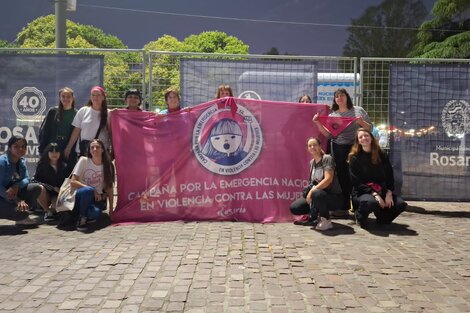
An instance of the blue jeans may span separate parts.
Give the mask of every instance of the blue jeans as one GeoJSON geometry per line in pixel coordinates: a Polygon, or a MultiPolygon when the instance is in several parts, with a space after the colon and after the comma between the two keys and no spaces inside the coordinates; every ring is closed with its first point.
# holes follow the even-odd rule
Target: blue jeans
{"type": "Polygon", "coordinates": [[[106,206],[106,200],[102,201],[95,201],[95,188],[87,186],[81,188],[76,191],[75,199],[75,203],[73,211],[75,211],[81,217],[85,217],[95,219],[99,214],[106,206]]]}

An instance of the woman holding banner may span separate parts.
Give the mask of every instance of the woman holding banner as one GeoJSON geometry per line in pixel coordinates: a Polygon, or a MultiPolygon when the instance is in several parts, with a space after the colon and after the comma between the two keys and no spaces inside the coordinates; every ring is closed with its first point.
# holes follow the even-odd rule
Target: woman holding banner
{"type": "Polygon", "coordinates": [[[335,166],[333,158],[329,155],[324,153],[322,149],[318,138],[309,138],[307,141],[307,148],[312,157],[310,162],[309,185],[305,191],[305,198],[298,199],[291,204],[290,209],[293,215],[297,215],[308,214],[308,219],[304,221],[299,221],[295,224],[310,226],[315,226],[315,229],[321,231],[331,229],[333,225],[330,219],[329,211],[337,208],[341,206],[343,201],[341,190],[335,170],[335,166]]]}
{"type": "Polygon", "coordinates": [[[167,108],[159,112],[159,114],[166,114],[176,112],[180,110],[181,109],[180,104],[180,102],[181,98],[178,90],[174,88],[169,88],[165,91],[164,95],[165,101],[167,108]]]}
{"type": "Polygon", "coordinates": [[[109,150],[111,146],[111,142],[108,127],[108,111],[106,99],[106,94],[103,88],[99,86],[94,86],[90,92],[90,98],[86,106],[80,108],[73,120],[72,125],[76,128],[74,128],[64,153],[65,157],[68,158],[75,144],[75,151],[81,156],[85,156],[87,153],[88,147],[91,140],[99,138],[104,144],[107,150],[109,150]]]}
{"type": "Polygon", "coordinates": [[[347,122],[338,124],[342,124],[343,129],[337,133],[332,134],[330,130],[321,123],[321,119],[318,113],[313,117],[313,121],[324,135],[331,139],[331,151],[336,165],[336,169],[343,194],[345,200],[343,204],[342,211],[335,212],[336,215],[347,215],[350,208],[350,203],[351,185],[349,173],[349,166],[347,162],[349,152],[355,140],[357,129],[361,127],[368,130],[372,129],[372,124],[368,115],[362,107],[354,106],[350,96],[345,89],[341,88],[335,91],[331,112],[328,117],[338,118],[347,122]]]}
{"type": "Polygon", "coordinates": [[[218,99],[226,97],[233,97],[233,93],[232,88],[228,85],[220,85],[217,90],[216,95],[216,99],[218,99]]]}
{"type": "Polygon", "coordinates": [[[360,128],[357,133],[355,141],[348,158],[350,167],[350,172],[353,189],[352,192],[352,198],[355,209],[355,214],[356,222],[363,228],[367,228],[368,215],[373,212],[376,217],[377,224],[390,224],[399,214],[405,210],[407,204],[402,198],[394,194],[394,181],[393,170],[387,155],[381,149],[370,130],[362,128],[360,128]]]}

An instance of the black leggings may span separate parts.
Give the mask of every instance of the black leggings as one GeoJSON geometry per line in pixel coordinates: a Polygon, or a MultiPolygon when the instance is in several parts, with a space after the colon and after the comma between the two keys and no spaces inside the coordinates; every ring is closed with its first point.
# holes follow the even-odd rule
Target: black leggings
{"type": "Polygon", "coordinates": [[[342,209],[346,211],[350,209],[350,197],[352,188],[350,178],[349,165],[347,161],[348,155],[352,146],[353,145],[342,145],[332,142],[332,155],[334,159],[336,167],[336,171],[338,176],[338,181],[341,187],[344,201],[343,202],[342,209]]]}

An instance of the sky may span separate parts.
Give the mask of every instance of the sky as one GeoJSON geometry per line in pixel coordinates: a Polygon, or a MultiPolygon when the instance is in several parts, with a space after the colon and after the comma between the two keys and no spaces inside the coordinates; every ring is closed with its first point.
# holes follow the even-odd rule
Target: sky
{"type": "MultiPolygon", "coordinates": [[[[67,18],[77,23],[92,25],[101,29],[106,33],[117,36],[131,49],[140,49],[150,41],[154,41],[165,34],[171,35],[181,40],[192,34],[197,34],[203,31],[223,31],[240,39],[250,46],[249,52],[253,54],[263,54],[275,46],[280,53],[320,56],[340,56],[348,37],[347,26],[351,24],[351,20],[360,17],[366,8],[372,5],[380,5],[380,0],[209,0],[77,0],[77,12],[67,12],[67,18]]],[[[0,39],[14,41],[18,32],[30,22],[39,17],[54,13],[54,0],[20,0],[8,1],[8,6],[3,0],[0,12],[0,39]]],[[[435,0],[422,0],[430,11],[435,0]]]]}

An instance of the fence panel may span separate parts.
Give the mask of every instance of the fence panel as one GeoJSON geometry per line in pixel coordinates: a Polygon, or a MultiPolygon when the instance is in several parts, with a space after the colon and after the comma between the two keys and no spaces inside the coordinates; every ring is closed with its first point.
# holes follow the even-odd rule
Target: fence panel
{"type": "MultiPolygon", "coordinates": [[[[104,59],[104,86],[107,93],[107,99],[109,107],[123,107],[123,97],[126,90],[130,88],[135,88],[141,90],[144,95],[146,94],[145,71],[147,58],[144,50],[120,49],[104,49],[50,48],[23,48],[19,49],[13,48],[0,49],[0,53],[29,54],[54,54],[58,53],[71,54],[94,55],[101,55],[104,59]]],[[[83,106],[89,99],[77,99],[78,106],[83,106]]],[[[74,88],[73,85],[68,87],[74,88]]]]}
{"type": "Polygon", "coordinates": [[[256,98],[266,100],[297,101],[298,97],[305,93],[313,98],[314,102],[331,104],[333,91],[338,88],[345,88],[349,90],[352,97],[356,97],[360,82],[359,76],[356,72],[357,66],[356,58],[342,57],[290,56],[280,55],[276,56],[266,55],[240,55],[169,52],[161,51],[150,51],[148,64],[152,70],[149,74],[148,87],[152,108],[161,109],[165,107],[163,94],[166,88],[173,87],[181,89],[183,98],[183,106],[188,106],[211,100],[215,97],[216,90],[219,85],[226,84],[230,85],[235,92],[234,96],[256,98]],[[247,84],[257,83],[264,92],[252,93],[243,93],[247,84]],[[289,93],[292,95],[281,97],[277,93],[286,86],[297,86],[289,93]],[[186,85],[188,81],[192,81],[191,87],[186,85]],[[299,86],[305,83],[303,88],[299,86]]]}
{"type": "Polygon", "coordinates": [[[374,120],[382,124],[381,134],[388,138],[382,142],[385,146],[389,136],[390,157],[394,166],[396,180],[406,199],[431,200],[470,201],[470,173],[469,169],[470,161],[469,151],[470,117],[470,60],[442,59],[404,59],[362,58],[360,63],[362,102],[364,107],[374,120]]]}

